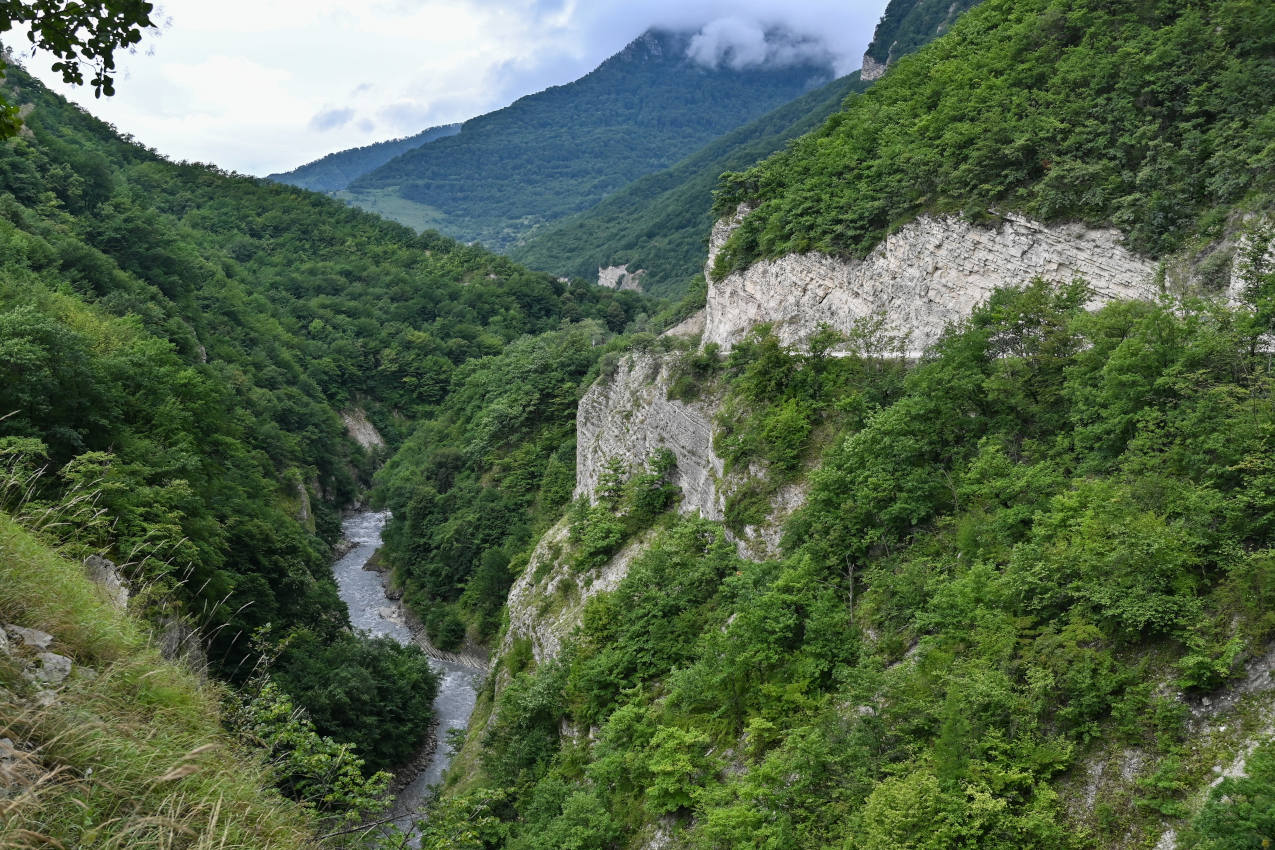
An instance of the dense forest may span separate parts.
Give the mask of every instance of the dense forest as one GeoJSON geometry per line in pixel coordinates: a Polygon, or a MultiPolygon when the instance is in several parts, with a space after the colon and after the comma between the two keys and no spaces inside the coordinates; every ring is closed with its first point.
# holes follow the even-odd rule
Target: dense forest
{"type": "Polygon", "coordinates": [[[976,218],[989,208],[1018,210],[1038,219],[1114,224],[1127,234],[1131,248],[1156,257],[1173,250],[1191,235],[1220,236],[1231,207],[1255,189],[1270,189],[1275,153],[1274,7],[1261,2],[1189,3],[1170,0],[1113,6],[1105,3],[996,0],[969,11],[943,40],[899,61],[892,73],[787,151],[750,170],[726,177],[716,202],[719,215],[744,204],[757,207],[717,259],[719,273],[741,267],[760,257],[813,249],[847,257],[865,254],[893,227],[923,212],[962,212],[976,218]]]}
{"type": "Polygon", "coordinates": [[[144,586],[156,617],[177,616],[202,630],[212,671],[243,686],[266,672],[310,717],[319,733],[357,744],[368,774],[404,761],[427,735],[434,678],[419,651],[351,634],[328,567],[341,509],[367,487],[378,460],[346,436],[338,412],[363,408],[394,445],[449,395],[452,373],[471,360],[497,354],[522,336],[585,324],[592,340],[610,339],[649,309],[637,295],[569,287],[478,248],[411,231],[313,194],[192,164],[173,164],[132,143],[11,67],[7,96],[26,107],[25,132],[0,148],[0,447],[8,475],[4,508],[21,519],[69,511],[67,519],[44,530],[65,555],[103,554],[123,565],[134,586],[144,586]]]}
{"type": "Polygon", "coordinates": [[[483,784],[454,798],[430,825],[431,847],[623,847],[659,822],[686,848],[744,847],[994,848],[1115,846],[1155,837],[1167,818],[1197,847],[1251,846],[1225,842],[1251,835],[1231,780],[1215,789],[1199,817],[1187,820],[1186,795],[1209,777],[1219,739],[1197,737],[1189,710],[1158,683],[1191,695],[1208,693],[1237,674],[1247,655],[1270,640],[1272,374],[1255,341],[1268,332],[1275,275],[1253,272],[1242,308],[1123,302],[1089,314],[1083,285],[1001,292],[905,374],[889,359],[786,351],[765,335],[692,372],[701,392],[721,392],[752,412],[740,436],[781,420],[788,442],[741,441],[722,431],[726,456],[788,470],[825,444],[806,507],[790,522],[782,561],[741,561],[715,524],[672,514],[616,590],[591,599],[579,629],[556,660],[534,668],[514,652],[480,746],[483,784]],[[1104,786],[1100,807],[1077,820],[1060,798],[1059,783],[1129,749],[1158,765],[1150,779],[1104,786]],[[459,818],[484,825],[466,845],[443,840],[459,818]]]}
{"type": "Polygon", "coordinates": [[[709,142],[831,78],[830,68],[809,63],[780,68],[706,68],[686,56],[691,35],[651,30],[580,80],[524,97],[509,106],[465,122],[459,134],[410,151],[353,182],[340,196],[418,228],[431,227],[465,242],[476,241],[496,250],[508,249],[542,225],[587,208],[641,176],[666,168],[709,142]]]}
{"type": "Polygon", "coordinates": [[[1158,258],[1189,246],[1204,297],[1115,303],[1094,311],[1084,280],[999,292],[912,364],[871,320],[849,341],[829,332],[786,350],[764,326],[723,358],[713,347],[680,353],[672,395],[715,400],[715,452],[752,481],[729,496],[722,525],[672,511],[632,523],[636,493],[650,492],[650,471],[616,469],[603,478],[594,506],[574,505],[558,562],[578,578],[654,524],[617,589],[589,595],[578,626],[555,656],[536,661],[528,641],[515,642],[491,677],[452,797],[434,810],[424,846],[786,848],[1260,847],[1271,841],[1269,697],[1246,684],[1250,670],[1263,671],[1271,635],[1271,397],[1272,235],[1252,213],[1269,210],[1275,56],[1269,4],[1229,0],[1116,5],[1080,0],[987,0],[788,150],[722,183],[716,213],[755,206],[717,264],[719,274],[792,250],[859,256],[899,225],[924,212],[982,216],[990,206],[1040,218],[1119,226],[1132,248],[1158,258]],[[763,520],[778,485],[804,477],[809,499],[788,522],[781,558],[741,560],[727,534],[763,520]],[[1236,753],[1251,753],[1245,772],[1217,775],[1236,753]],[[476,825],[458,846],[459,823],[476,825]]]}

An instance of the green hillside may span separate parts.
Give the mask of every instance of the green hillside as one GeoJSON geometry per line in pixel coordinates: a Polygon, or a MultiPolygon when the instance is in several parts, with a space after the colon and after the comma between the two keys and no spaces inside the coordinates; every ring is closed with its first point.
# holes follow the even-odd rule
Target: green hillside
{"type": "MultiPolygon", "coordinates": [[[[628,266],[631,271],[644,270],[642,290],[656,295],[681,296],[692,278],[702,270],[708,235],[714,220],[710,199],[722,173],[748,168],[819,126],[840,107],[847,95],[865,90],[866,84],[856,72],[823,86],[725,135],[670,168],[639,179],[588,210],[542,228],[507,253],[528,266],[567,276],[594,279],[599,267],[628,266]]],[[[886,9],[868,52],[871,56],[881,43],[888,47],[879,60],[892,62],[942,34],[959,14],[976,2],[942,3],[943,15],[935,15],[936,4],[923,0],[892,0],[886,9]]]]}
{"type": "MultiPolygon", "coordinates": [[[[1267,742],[1275,697],[1267,685],[1245,686],[1245,663],[1261,671],[1272,638],[1274,374],[1255,340],[1269,331],[1275,274],[1250,274],[1252,299],[1237,308],[1128,302],[1087,313],[1083,285],[999,293],[911,369],[867,352],[840,358],[784,349],[766,335],[696,367],[702,395],[725,394],[718,441],[727,462],[784,479],[813,457],[808,504],[789,522],[782,559],[742,561],[714,522],[667,514],[616,590],[594,596],[556,659],[538,665],[516,646],[492,679],[498,695],[471,736],[479,776],[436,813],[424,847],[443,848],[460,823],[479,823],[473,848],[627,847],[664,835],[680,848],[1042,849],[1151,848],[1170,827],[1192,848],[1259,848],[1271,822],[1270,744],[1263,744],[1248,780],[1209,786],[1247,741],[1267,742]]],[[[615,551],[627,540],[641,477],[595,509],[571,514],[571,533],[557,557],[572,565],[615,551]]]]}
{"type": "Polygon", "coordinates": [[[315,191],[330,193],[343,189],[354,180],[406,152],[429,142],[461,132],[459,123],[429,128],[411,136],[332,153],[286,172],[267,175],[267,179],[315,191]]]}
{"type": "Polygon", "coordinates": [[[686,57],[690,34],[650,31],[580,80],[519,99],[509,107],[466,121],[459,134],[410,151],[353,182],[340,197],[415,227],[430,227],[465,242],[476,241],[496,250],[507,250],[544,224],[581,211],[638,178],[671,165],[713,139],[798,96],[831,76],[828,68],[809,65],[768,69],[708,69],[686,57]]]}
{"type": "Polygon", "coordinates": [[[213,672],[241,685],[270,660],[269,673],[308,709],[322,733],[360,744],[369,769],[393,766],[410,756],[428,733],[433,684],[421,652],[351,635],[330,571],[331,546],[339,532],[340,510],[361,494],[379,460],[346,437],[338,412],[361,406],[394,446],[449,394],[452,372],[473,359],[495,354],[515,339],[588,319],[591,339],[604,340],[636,319],[646,305],[635,295],[569,288],[483,250],[404,228],[313,193],[191,165],[175,165],[120,137],[16,69],[9,69],[8,95],[28,108],[27,133],[0,146],[0,460],[23,484],[4,490],[0,508],[31,517],[67,510],[51,541],[76,557],[98,552],[123,565],[134,585],[147,587],[157,616],[178,616],[202,632],[213,672]]]}
{"type": "Polygon", "coordinates": [[[1255,189],[1268,189],[1275,170],[1275,8],[1260,2],[1189,4],[1169,1],[1110,6],[1097,3],[1000,0],[967,13],[943,40],[899,62],[892,73],[829,120],[823,128],[756,168],[726,177],[717,202],[719,214],[743,204],[757,207],[718,258],[720,272],[741,267],[759,257],[811,250],[851,256],[864,254],[893,227],[924,211],[964,211],[975,217],[989,207],[1017,210],[1044,221],[1071,220],[1119,226],[1135,249],[1155,257],[1172,250],[1193,234],[1217,235],[1229,208],[1255,189]]]}
{"type": "Polygon", "coordinates": [[[110,605],[77,564],[62,559],[0,512],[0,622],[44,631],[50,651],[71,662],[69,680],[41,704],[32,699],[35,686],[21,675],[34,650],[0,632],[0,834],[0,846],[15,848],[126,846],[140,848],[194,846],[232,850],[309,847],[323,825],[314,812],[286,799],[274,787],[264,751],[253,752],[224,727],[223,691],[199,680],[191,670],[160,658],[145,624],[110,605]],[[180,841],[178,836],[218,836],[217,844],[180,841]]]}
{"type": "Polygon", "coordinates": [[[765,325],[723,357],[714,347],[661,354],[675,363],[670,392],[716,407],[714,452],[750,481],[727,497],[723,525],[675,513],[658,468],[607,472],[593,506],[578,502],[536,573],[555,576],[552,593],[522,603],[545,613],[588,582],[586,572],[636,540],[645,541],[617,588],[593,596],[555,657],[536,660],[528,638],[515,639],[485,691],[452,797],[436,808],[423,846],[440,849],[462,824],[475,824],[471,847],[864,848],[886,850],[1266,847],[1273,835],[1270,659],[1275,433],[1270,339],[1275,302],[1271,255],[1270,209],[1275,95],[1275,7],[1249,0],[1112,4],[1095,0],[987,0],[788,150],[724,182],[716,212],[756,204],[717,271],[794,250],[856,256],[918,213],[1018,209],[1040,218],[1119,225],[1134,246],[1154,257],[1185,248],[1214,258],[1210,284],[1228,283],[1235,237],[1239,298],[1132,301],[1090,310],[1084,281],[1000,291],[913,363],[889,356],[901,346],[866,321],[840,357],[828,356],[836,334],[818,334],[808,347],[785,349],[765,325]],[[805,479],[808,499],[786,525],[781,556],[760,562],[742,560],[724,532],[760,522],[781,486],[805,479]]]}
{"type": "Polygon", "coordinates": [[[659,296],[681,296],[691,279],[702,270],[708,233],[713,223],[712,193],[722,172],[749,167],[780,148],[788,141],[817,127],[838,108],[849,93],[863,89],[856,73],[833,81],[720,138],[670,168],[648,175],[613,193],[589,210],[543,227],[507,253],[519,262],[563,276],[594,280],[599,267],[626,265],[632,270],[646,270],[642,278],[643,291],[659,296]]]}

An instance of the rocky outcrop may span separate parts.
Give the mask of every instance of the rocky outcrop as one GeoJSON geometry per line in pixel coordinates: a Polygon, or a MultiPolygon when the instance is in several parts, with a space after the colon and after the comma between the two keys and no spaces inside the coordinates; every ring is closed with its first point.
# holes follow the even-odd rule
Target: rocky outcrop
{"type": "MultiPolygon", "coordinates": [[[[657,450],[669,448],[678,462],[672,478],[681,493],[680,510],[684,513],[697,512],[706,519],[723,521],[727,495],[752,476],[764,475],[764,470],[754,469],[726,475],[723,462],[713,450],[714,422],[719,407],[716,399],[708,398],[687,402],[668,397],[677,355],[635,351],[620,361],[613,376],[600,378],[582,397],[577,414],[577,470],[576,497],[594,497],[606,465],[616,459],[631,469],[639,469],[657,450]]],[[[779,489],[771,514],[763,525],[745,528],[743,535],[729,535],[743,557],[768,558],[778,554],[782,523],[804,500],[804,486],[793,484],[779,489]]]]}
{"type": "MultiPolygon", "coordinates": [[[[918,353],[936,341],[946,326],[965,317],[997,288],[1020,286],[1037,277],[1062,283],[1083,277],[1095,292],[1095,301],[1156,297],[1157,263],[1125,249],[1119,231],[1070,225],[1049,226],[1018,216],[1006,214],[994,228],[977,225],[959,216],[921,217],[891,234],[863,260],[845,260],[818,253],[794,254],[761,262],[719,280],[710,280],[704,340],[728,349],[759,323],[770,323],[783,344],[800,344],[823,324],[845,332],[864,317],[885,316],[887,333],[907,337],[909,352],[918,353]]],[[[747,210],[730,221],[719,222],[712,232],[707,273],[725,241],[747,210]]]]}
{"type": "Polygon", "coordinates": [[[358,407],[354,407],[340,412],[340,417],[349,436],[366,451],[382,449],[386,446],[385,440],[367,418],[365,411],[358,407]]]}
{"type": "Polygon", "coordinates": [[[206,678],[208,662],[200,633],[195,627],[180,617],[171,615],[161,619],[157,626],[157,643],[161,656],[169,661],[182,663],[202,680],[206,678]]]}
{"type": "Polygon", "coordinates": [[[864,53],[860,75],[861,80],[867,82],[876,80],[883,76],[887,68],[886,64],[878,61],[868,54],[864,53]]]}
{"type": "Polygon", "coordinates": [[[580,572],[573,568],[567,555],[569,528],[565,519],[548,531],[539,542],[522,574],[516,579],[507,599],[509,622],[500,651],[503,656],[513,647],[514,641],[524,638],[530,642],[532,655],[537,664],[556,657],[561,649],[561,644],[578,624],[585,604],[596,594],[616,589],[633,560],[649,543],[649,533],[630,542],[600,568],[580,572]]]}
{"type": "Polygon", "coordinates": [[[703,402],[684,402],[667,398],[670,381],[670,358],[637,351],[621,360],[613,377],[599,379],[580,400],[577,418],[577,470],[576,497],[594,495],[606,463],[616,458],[630,468],[637,468],[661,447],[671,450],[678,462],[673,481],[681,490],[683,511],[697,510],[706,518],[721,519],[723,507],[714,483],[723,473],[723,465],[712,449],[714,406],[703,402]]]}
{"type": "Polygon", "coordinates": [[[641,292],[642,288],[641,280],[646,271],[641,269],[630,272],[626,264],[621,266],[598,267],[598,273],[597,284],[602,287],[615,290],[641,292]]]}
{"type": "Polygon", "coordinates": [[[661,337],[693,339],[702,336],[705,326],[705,310],[701,309],[677,324],[662,333],[661,337]]]}
{"type": "Polygon", "coordinates": [[[127,607],[129,592],[126,584],[117,566],[109,560],[98,555],[91,555],[84,562],[84,567],[86,574],[93,582],[99,586],[108,600],[118,609],[123,610],[127,607]]]}
{"type": "Polygon", "coordinates": [[[0,635],[3,639],[0,643],[0,652],[17,664],[23,678],[39,689],[62,684],[71,674],[73,666],[72,658],[49,650],[54,640],[52,635],[37,629],[21,627],[13,624],[4,624],[0,629],[0,635]]]}

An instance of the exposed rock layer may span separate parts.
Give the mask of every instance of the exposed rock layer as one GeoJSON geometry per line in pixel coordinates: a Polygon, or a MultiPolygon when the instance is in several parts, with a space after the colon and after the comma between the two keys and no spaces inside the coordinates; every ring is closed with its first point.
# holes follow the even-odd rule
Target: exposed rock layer
{"type": "MultiPolygon", "coordinates": [[[[581,399],[577,419],[577,482],[575,496],[593,498],[609,461],[618,460],[632,470],[640,469],[647,459],[662,447],[672,451],[677,461],[673,482],[681,491],[680,510],[684,513],[697,512],[708,520],[723,521],[727,495],[751,475],[762,475],[765,471],[757,469],[725,475],[723,460],[712,449],[718,405],[714,398],[686,402],[668,397],[676,355],[634,352],[622,360],[613,376],[600,378],[581,399]]],[[[760,559],[778,554],[782,521],[804,502],[804,487],[788,484],[777,495],[772,514],[762,526],[745,528],[743,537],[732,537],[742,556],[760,559]]]]}
{"type": "Polygon", "coordinates": [[[674,483],[681,489],[683,511],[697,510],[707,518],[721,520],[723,503],[713,482],[723,474],[723,464],[712,449],[714,407],[701,402],[688,403],[668,398],[670,360],[648,353],[633,353],[623,359],[612,377],[599,379],[580,400],[577,419],[577,477],[576,496],[593,496],[608,460],[616,459],[635,469],[660,448],[669,448],[678,460],[674,483]]]}
{"type": "MultiPolygon", "coordinates": [[[[759,323],[771,323],[783,344],[800,344],[824,323],[844,332],[865,316],[885,315],[888,331],[909,337],[909,350],[916,354],[936,341],[946,326],[967,316],[997,288],[1021,286],[1038,276],[1059,283],[1083,277],[1095,291],[1096,300],[1155,297],[1157,263],[1126,250],[1118,231],[1070,225],[1048,226],[1011,214],[994,227],[978,226],[961,217],[920,217],[889,236],[863,260],[845,260],[818,253],[794,254],[763,262],[709,283],[705,339],[728,349],[759,323]]],[[[739,219],[719,222],[711,236],[708,270],[739,219]]]]}

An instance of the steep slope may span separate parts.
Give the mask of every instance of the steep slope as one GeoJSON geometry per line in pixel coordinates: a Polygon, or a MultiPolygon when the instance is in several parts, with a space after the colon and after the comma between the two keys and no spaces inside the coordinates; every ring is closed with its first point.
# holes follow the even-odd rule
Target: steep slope
{"type": "Polygon", "coordinates": [[[598,270],[624,268],[639,281],[643,291],[658,295],[680,296],[702,264],[704,246],[714,219],[708,208],[721,173],[752,165],[780,149],[790,141],[814,129],[839,108],[846,95],[864,90],[867,82],[879,78],[885,66],[942,34],[961,13],[976,4],[977,0],[942,4],[943,15],[934,14],[937,4],[920,0],[891,0],[863,62],[870,75],[850,74],[727,134],[671,168],[643,178],[606,198],[593,208],[541,229],[508,253],[531,267],[573,277],[593,278],[598,270]]]}
{"type": "MultiPolygon", "coordinates": [[[[988,0],[814,134],[731,183],[716,237],[702,348],[657,339],[605,371],[580,408],[577,485],[585,497],[542,541],[516,581],[503,653],[468,741],[457,791],[432,838],[481,815],[486,846],[994,848],[1260,847],[1271,800],[1272,631],[1266,598],[1272,547],[1270,460],[1275,419],[1268,348],[1275,285],[1267,160],[1271,148],[1271,8],[1241,0],[1152,3],[1133,10],[1085,0],[988,0]],[[1067,149],[1143,126],[1192,143],[1169,152],[1150,142],[1122,150],[1140,193],[1084,221],[1030,207],[1040,185],[1028,173],[1004,196],[993,182],[926,182],[1024,151],[968,98],[970,72],[1019,106],[997,113],[1027,138],[1067,149]],[[730,539],[777,507],[780,487],[805,491],[776,558],[744,560],[730,539]],[[1099,70],[1113,39],[1137,46],[1146,63],[1079,83],[1080,69],[1099,70]],[[664,514],[633,520],[658,481],[682,484],[681,503],[660,499],[664,514]],[[1044,82],[1045,96],[1020,82],[998,91],[1017,72],[1044,82]],[[1146,207],[1171,199],[1185,208],[1156,218],[1146,207]],[[695,515],[722,504],[722,524],[695,515]],[[859,200],[882,216],[854,218],[859,200]]],[[[1113,167],[1092,148],[1095,175],[1113,167]]]]}
{"type": "Polygon", "coordinates": [[[861,73],[864,81],[873,81],[880,78],[888,67],[899,59],[946,32],[961,13],[976,5],[981,0],[891,0],[875,30],[873,39],[864,54],[861,73]]]}
{"type": "Polygon", "coordinates": [[[397,156],[434,140],[459,133],[461,127],[459,123],[429,128],[411,136],[332,153],[286,172],[268,175],[266,179],[316,191],[329,193],[343,189],[356,179],[374,170],[397,156]]]}
{"type": "Polygon", "coordinates": [[[621,266],[632,272],[641,271],[641,290],[659,296],[681,296],[702,265],[704,242],[712,223],[712,193],[722,172],[750,166],[782,147],[786,142],[816,128],[839,107],[847,94],[862,89],[856,73],[843,77],[778,108],[747,125],[730,132],[670,168],[646,176],[613,193],[589,210],[543,227],[508,252],[511,257],[531,267],[574,278],[594,279],[601,268],[621,266]]]}
{"type": "Polygon", "coordinates": [[[508,107],[465,122],[460,133],[407,153],[353,182],[341,197],[417,228],[430,227],[463,241],[478,241],[496,250],[508,249],[543,224],[580,211],[641,176],[669,166],[716,137],[759,116],[831,77],[829,68],[811,64],[771,69],[707,68],[687,56],[691,35],[651,30],[578,81],[522,98],[508,107]]]}

